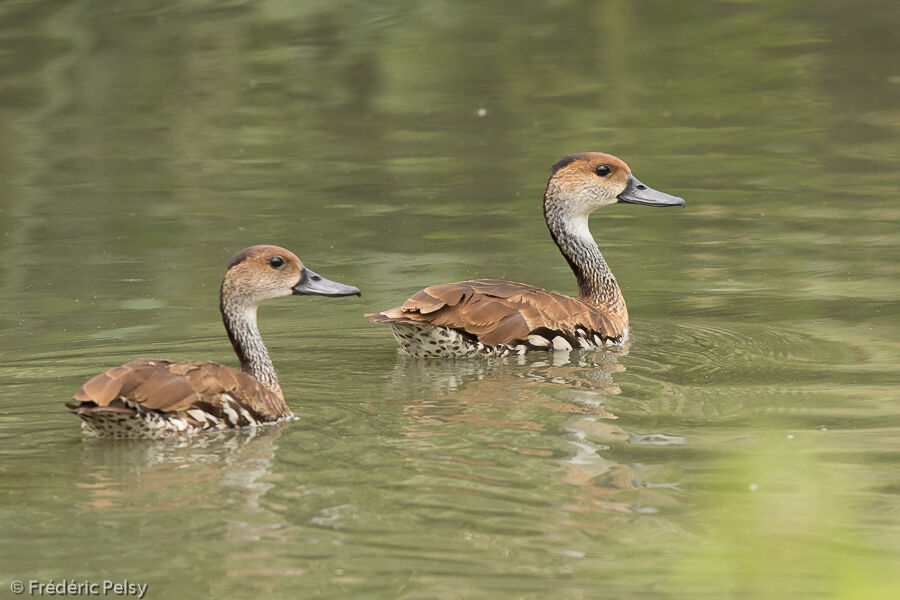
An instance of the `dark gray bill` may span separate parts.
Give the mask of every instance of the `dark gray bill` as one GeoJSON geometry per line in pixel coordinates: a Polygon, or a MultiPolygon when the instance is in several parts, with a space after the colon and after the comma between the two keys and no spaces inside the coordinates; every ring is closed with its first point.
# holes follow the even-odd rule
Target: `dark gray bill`
{"type": "Polygon", "coordinates": [[[670,206],[686,206],[685,202],[682,198],[670,195],[656,190],[645,185],[629,174],[627,180],[627,184],[626,188],[618,197],[619,202],[630,203],[661,207],[670,206]]]}
{"type": "Polygon", "coordinates": [[[353,295],[361,296],[360,290],[356,287],[343,284],[326,279],[307,268],[304,268],[300,281],[292,288],[293,295],[318,295],[332,297],[339,297],[353,295]]]}

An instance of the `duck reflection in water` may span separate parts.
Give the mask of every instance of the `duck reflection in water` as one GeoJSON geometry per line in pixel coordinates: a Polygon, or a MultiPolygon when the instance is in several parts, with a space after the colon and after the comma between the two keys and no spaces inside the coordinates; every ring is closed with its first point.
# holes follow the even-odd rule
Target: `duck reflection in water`
{"type": "Polygon", "coordinates": [[[201,562],[211,587],[210,596],[215,597],[237,579],[253,587],[252,597],[269,597],[279,577],[304,575],[306,570],[281,551],[298,540],[289,518],[271,496],[280,479],[275,466],[282,434],[297,423],[284,421],[263,427],[211,432],[201,436],[182,436],[151,440],[126,440],[92,436],[82,437],[83,469],[73,484],[82,500],[76,505],[83,521],[105,523],[111,519],[132,522],[146,538],[181,555],[185,548],[194,548],[209,543],[225,549],[215,562],[201,562]]]}
{"type": "MultiPolygon", "coordinates": [[[[422,440],[403,453],[412,464],[421,463],[423,471],[434,471],[425,464],[438,460],[470,464],[474,458],[439,451],[423,438],[439,438],[465,431],[467,436],[478,436],[478,430],[495,432],[487,443],[488,447],[513,452],[538,460],[558,456],[563,448],[561,480],[577,488],[575,511],[594,510],[621,512],[651,512],[646,506],[616,496],[647,488],[670,487],[670,483],[655,484],[643,481],[633,466],[604,456],[611,444],[654,445],[679,445],[685,443],[685,438],[657,433],[643,434],[630,431],[614,423],[619,418],[606,408],[607,401],[621,392],[612,375],[626,370],[617,358],[628,353],[628,342],[623,347],[602,351],[560,351],[479,361],[427,360],[398,356],[392,379],[393,392],[404,400],[404,412],[408,420],[404,435],[422,440]],[[565,415],[561,424],[552,425],[559,420],[540,415],[547,410],[565,415]]],[[[480,459],[476,461],[490,467],[490,462],[480,459]]],[[[653,471],[643,466],[640,473],[653,471]]]]}
{"type": "Polygon", "coordinates": [[[210,433],[203,436],[182,436],[153,440],[118,440],[86,435],[82,440],[84,473],[75,486],[88,492],[88,497],[78,506],[83,509],[125,508],[142,501],[145,510],[170,510],[175,506],[235,509],[235,494],[222,495],[222,489],[237,491],[237,507],[254,510],[259,507],[259,500],[272,485],[267,481],[278,446],[276,442],[290,422],[284,421],[263,427],[210,433]]]}

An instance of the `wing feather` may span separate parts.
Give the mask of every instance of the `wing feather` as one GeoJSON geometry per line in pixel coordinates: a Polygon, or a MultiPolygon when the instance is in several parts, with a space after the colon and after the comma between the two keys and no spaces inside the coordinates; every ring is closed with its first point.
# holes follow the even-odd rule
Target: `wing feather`
{"type": "Polygon", "coordinates": [[[222,418],[228,401],[223,395],[230,396],[259,421],[271,421],[285,415],[283,400],[248,374],[217,363],[202,361],[174,361],[166,359],[140,359],[109,370],[92,378],[72,397],[81,403],[72,410],[95,410],[108,407],[112,410],[120,410],[120,398],[131,404],[138,404],[149,410],[170,414],[180,413],[184,417],[189,409],[198,408],[222,418]]]}
{"type": "Polygon", "coordinates": [[[529,336],[537,331],[562,335],[569,340],[577,340],[581,331],[605,340],[619,338],[627,326],[627,317],[589,304],[578,299],[525,284],[493,279],[482,279],[430,286],[416,293],[400,307],[378,313],[366,315],[374,322],[401,322],[451,328],[471,335],[487,346],[503,344],[516,345],[526,342],[529,336]]]}

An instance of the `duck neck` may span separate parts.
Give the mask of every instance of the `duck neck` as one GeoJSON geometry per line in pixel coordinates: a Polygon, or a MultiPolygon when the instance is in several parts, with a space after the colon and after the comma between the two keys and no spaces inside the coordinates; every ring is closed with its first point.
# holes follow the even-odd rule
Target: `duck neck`
{"type": "Polygon", "coordinates": [[[594,306],[613,310],[627,315],[623,296],[614,276],[589,230],[588,222],[589,214],[576,212],[571,209],[564,203],[551,196],[549,190],[544,202],[545,220],[555,242],[568,262],[577,279],[580,300],[594,306]]]}
{"type": "Polygon", "coordinates": [[[226,330],[235,352],[240,361],[242,371],[252,376],[264,386],[283,400],[283,394],[279,384],[276,372],[267,349],[264,344],[257,325],[257,304],[243,299],[228,288],[225,282],[220,293],[220,308],[226,330]]]}

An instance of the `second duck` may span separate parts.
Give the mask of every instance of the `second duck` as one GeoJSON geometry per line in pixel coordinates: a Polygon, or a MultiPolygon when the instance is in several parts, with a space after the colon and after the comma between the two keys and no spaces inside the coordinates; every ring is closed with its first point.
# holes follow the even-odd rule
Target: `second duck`
{"type": "Polygon", "coordinates": [[[544,197],[544,216],[552,237],[577,277],[579,295],[575,298],[524,284],[492,279],[481,279],[430,286],[414,294],[402,306],[367,316],[375,323],[389,323],[402,351],[413,356],[425,358],[520,354],[533,350],[592,348],[606,345],[623,344],[628,338],[629,317],[621,290],[589,230],[588,218],[596,209],[618,203],[629,203],[653,206],[686,206],[683,199],[650,188],[634,177],[626,163],[612,155],[593,152],[566,156],[553,165],[544,197]]]}

